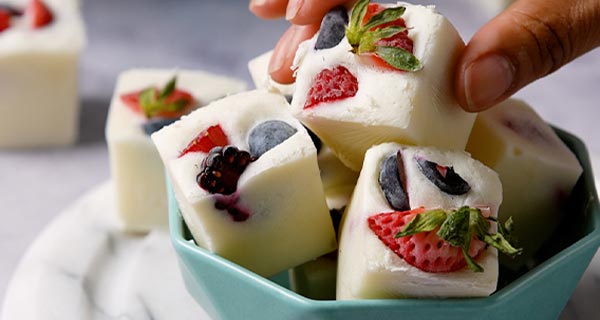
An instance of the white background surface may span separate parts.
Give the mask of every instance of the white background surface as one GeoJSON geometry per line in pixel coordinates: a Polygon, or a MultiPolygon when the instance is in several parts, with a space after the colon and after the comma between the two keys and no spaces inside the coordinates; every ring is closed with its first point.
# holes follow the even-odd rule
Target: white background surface
{"type": "MultiPolygon", "coordinates": [[[[83,57],[81,73],[82,94],[81,137],[76,146],[69,148],[13,151],[0,150],[0,301],[2,301],[7,284],[22,254],[43,228],[62,210],[88,190],[109,178],[108,158],[104,136],[105,119],[116,76],[122,70],[133,67],[196,68],[242,78],[251,83],[245,64],[249,59],[272,48],[287,25],[284,21],[261,21],[253,17],[247,10],[248,1],[190,0],[165,1],[155,0],[113,0],[91,1],[84,1],[84,15],[88,28],[89,45],[83,57]]],[[[597,123],[600,118],[600,52],[596,50],[518,94],[536,107],[539,113],[550,122],[577,135],[583,139],[592,153],[600,154],[600,127],[597,123]]],[[[436,1],[415,1],[423,3],[438,3],[439,10],[448,16],[466,40],[492,15],[476,5],[477,0],[440,0],[436,1]]]]}

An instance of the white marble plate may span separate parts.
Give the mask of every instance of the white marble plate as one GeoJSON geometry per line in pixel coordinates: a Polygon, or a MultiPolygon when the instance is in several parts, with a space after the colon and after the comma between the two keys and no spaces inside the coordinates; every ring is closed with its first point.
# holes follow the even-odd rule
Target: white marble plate
{"type": "Polygon", "coordinates": [[[2,315],[3,320],[133,320],[209,319],[205,312],[194,302],[185,289],[178,268],[175,254],[166,230],[156,230],[146,235],[131,235],[120,232],[116,226],[112,184],[104,183],[79,200],[52,222],[27,251],[13,277],[8,289],[2,315]]]}
{"type": "MultiPolygon", "coordinates": [[[[55,219],[37,239],[24,256],[8,288],[2,316],[2,320],[134,320],[209,319],[205,312],[197,305],[187,293],[179,273],[176,258],[166,230],[156,230],[146,235],[132,235],[123,233],[116,227],[112,185],[107,182],[96,188],[55,219]]],[[[565,320],[596,319],[600,313],[600,305],[596,302],[600,294],[600,254],[597,254],[583,277],[559,319],[565,320]]],[[[595,172],[600,172],[600,163],[596,162],[595,172]]]]}

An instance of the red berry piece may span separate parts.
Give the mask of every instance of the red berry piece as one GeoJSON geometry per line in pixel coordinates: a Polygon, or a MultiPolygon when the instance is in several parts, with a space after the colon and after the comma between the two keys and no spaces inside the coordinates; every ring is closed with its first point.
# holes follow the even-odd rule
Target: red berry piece
{"type": "Polygon", "coordinates": [[[313,82],[308,94],[304,109],[311,108],[323,102],[331,102],[355,96],[358,90],[358,80],[348,69],[342,66],[337,66],[332,69],[324,69],[318,74],[313,82]]]}
{"type": "MultiPolygon", "coordinates": [[[[425,212],[425,208],[419,208],[413,210],[400,212],[398,211],[378,214],[368,218],[368,223],[370,228],[386,246],[409,264],[425,272],[438,273],[446,273],[456,271],[463,268],[467,265],[460,247],[452,246],[437,235],[437,229],[432,231],[419,233],[409,236],[395,238],[395,235],[418,214],[425,212]]],[[[475,237],[472,238],[469,250],[469,256],[475,258],[485,249],[486,245],[475,237]]]]}
{"type": "Polygon", "coordinates": [[[137,92],[133,92],[121,95],[120,98],[123,103],[133,111],[137,113],[141,113],[141,107],[139,103],[139,95],[141,91],[135,91],[137,92]]]}
{"type": "Polygon", "coordinates": [[[53,15],[50,9],[40,0],[31,0],[27,8],[26,9],[26,13],[29,17],[30,25],[33,29],[38,29],[43,27],[49,24],[53,21],[53,15]]]}
{"type": "Polygon", "coordinates": [[[9,28],[10,27],[11,13],[8,11],[0,8],[0,32],[1,32],[9,28]]]}
{"type": "MultiPolygon", "coordinates": [[[[161,103],[165,105],[182,102],[185,104],[181,109],[174,111],[166,109],[158,110],[155,112],[151,118],[165,118],[178,119],[183,115],[189,113],[195,103],[194,97],[189,93],[185,91],[177,89],[173,89],[175,90],[167,97],[161,103]]],[[[120,98],[123,103],[133,111],[142,115],[143,111],[139,97],[143,90],[122,94],[120,98]]],[[[155,96],[158,96],[159,90],[155,87],[155,96]]]]}
{"type": "Polygon", "coordinates": [[[219,125],[213,125],[200,133],[197,137],[188,144],[184,150],[182,150],[179,156],[180,157],[192,152],[201,152],[208,153],[212,149],[219,146],[223,147],[229,144],[228,138],[227,136],[219,125]]]}
{"type": "MultiPolygon", "coordinates": [[[[412,54],[414,46],[413,40],[408,35],[408,29],[391,37],[382,39],[375,42],[375,45],[380,46],[388,46],[401,48],[412,54]]],[[[374,53],[364,53],[361,58],[365,63],[391,70],[398,70],[386,62],[374,53]]],[[[370,3],[367,8],[367,11],[363,20],[363,24],[366,24],[371,18],[385,9],[382,5],[375,3],[370,3]]],[[[382,29],[389,26],[394,26],[406,28],[406,23],[403,18],[399,18],[394,21],[377,26],[369,30],[375,30],[382,29]]]]}
{"type": "Polygon", "coordinates": [[[230,145],[225,147],[214,147],[203,161],[201,165],[201,171],[197,177],[197,181],[200,187],[210,193],[215,194],[229,195],[234,193],[237,189],[237,183],[241,175],[249,164],[254,160],[247,151],[239,150],[234,146],[230,145]]]}

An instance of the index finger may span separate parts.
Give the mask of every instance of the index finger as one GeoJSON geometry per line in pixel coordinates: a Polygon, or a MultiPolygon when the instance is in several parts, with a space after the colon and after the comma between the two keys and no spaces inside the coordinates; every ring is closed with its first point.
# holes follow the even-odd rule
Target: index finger
{"type": "Polygon", "coordinates": [[[260,18],[265,19],[274,19],[284,17],[286,13],[286,9],[288,5],[288,0],[251,0],[249,4],[249,10],[255,15],[260,18]]]}
{"type": "Polygon", "coordinates": [[[320,23],[327,12],[340,5],[344,5],[349,8],[356,0],[331,0],[327,1],[319,0],[289,0],[288,3],[286,13],[286,19],[293,24],[302,25],[306,25],[320,23]]]}

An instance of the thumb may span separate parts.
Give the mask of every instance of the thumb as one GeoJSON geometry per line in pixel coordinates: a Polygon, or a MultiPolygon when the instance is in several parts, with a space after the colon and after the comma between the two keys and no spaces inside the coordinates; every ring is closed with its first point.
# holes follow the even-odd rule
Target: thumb
{"type": "Polygon", "coordinates": [[[455,92],[458,100],[465,110],[474,112],[486,109],[504,100],[526,85],[553,72],[577,57],[600,45],[600,0],[520,0],[487,24],[475,34],[463,53],[457,67],[455,74],[455,92]]]}

